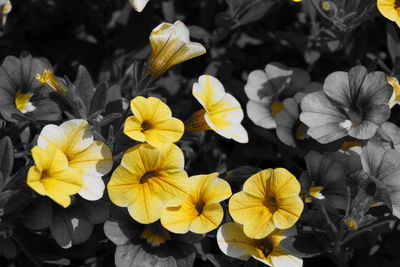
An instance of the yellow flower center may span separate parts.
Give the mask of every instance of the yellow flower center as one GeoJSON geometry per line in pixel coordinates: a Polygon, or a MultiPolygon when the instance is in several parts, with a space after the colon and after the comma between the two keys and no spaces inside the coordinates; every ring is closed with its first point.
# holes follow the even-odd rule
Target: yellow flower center
{"type": "Polygon", "coordinates": [[[400,8],[400,0],[395,0],[394,5],[395,9],[400,8]]]}
{"type": "Polygon", "coordinates": [[[201,202],[197,202],[195,206],[196,212],[197,210],[198,215],[200,215],[204,212],[203,211],[205,204],[204,202],[200,201],[201,202]]]}
{"type": "Polygon", "coordinates": [[[273,250],[273,246],[271,242],[271,241],[266,238],[262,239],[254,240],[254,245],[256,248],[260,258],[264,259],[268,257],[268,256],[273,250]]]}
{"type": "Polygon", "coordinates": [[[330,2],[331,1],[322,1],[321,3],[321,7],[324,11],[328,12],[327,11],[331,10],[332,6],[330,2]]]}
{"type": "Polygon", "coordinates": [[[33,95],[34,94],[24,94],[19,91],[16,93],[15,102],[16,108],[23,113],[31,112],[32,111],[36,109],[32,104],[30,101],[30,100],[33,95]]]}
{"type": "Polygon", "coordinates": [[[146,226],[146,227],[141,234],[141,238],[146,240],[147,243],[154,247],[156,247],[166,242],[166,241],[171,239],[171,238],[167,230],[160,225],[158,224],[151,224],[146,226]]]}
{"type": "Polygon", "coordinates": [[[273,197],[271,197],[267,196],[264,201],[264,205],[269,209],[271,213],[275,212],[277,210],[278,206],[276,202],[276,199],[273,197]]]}
{"type": "Polygon", "coordinates": [[[148,180],[156,176],[156,172],[154,171],[149,171],[144,174],[143,175],[140,179],[139,183],[142,184],[146,183],[148,180]]]}
{"type": "Polygon", "coordinates": [[[346,151],[352,147],[359,146],[361,146],[360,143],[359,143],[355,141],[346,141],[348,142],[344,142],[342,145],[340,149],[344,151],[346,151]]]}
{"type": "Polygon", "coordinates": [[[151,123],[148,121],[143,121],[141,126],[140,127],[140,131],[143,132],[144,132],[151,129],[152,127],[151,128],[151,123]]]}
{"type": "Polygon", "coordinates": [[[274,118],[280,110],[281,111],[284,108],[283,103],[279,101],[276,101],[272,104],[271,109],[271,113],[274,118]]]}
{"type": "Polygon", "coordinates": [[[301,124],[297,127],[295,135],[296,139],[301,140],[303,140],[309,137],[307,133],[308,128],[306,124],[300,123],[301,124]]]}
{"type": "MultiPolygon", "coordinates": [[[[309,195],[316,198],[321,199],[323,199],[324,198],[321,192],[323,189],[323,187],[321,186],[315,186],[314,183],[314,181],[309,189],[309,195]]],[[[305,198],[305,202],[307,203],[311,203],[312,201],[312,199],[310,197],[306,196],[305,198]]]]}
{"type": "Polygon", "coordinates": [[[357,222],[353,219],[347,219],[344,221],[346,225],[350,228],[354,230],[357,230],[358,226],[357,222]]]}

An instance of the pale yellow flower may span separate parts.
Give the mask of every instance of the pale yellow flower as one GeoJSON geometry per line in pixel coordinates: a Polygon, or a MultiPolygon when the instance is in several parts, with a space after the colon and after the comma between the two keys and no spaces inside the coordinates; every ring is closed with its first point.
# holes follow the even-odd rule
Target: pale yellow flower
{"type": "Polygon", "coordinates": [[[302,259],[296,257],[288,254],[282,250],[279,244],[286,236],[284,232],[279,230],[274,231],[264,238],[260,239],[253,239],[246,236],[243,231],[243,226],[237,223],[231,222],[225,224],[220,227],[217,233],[217,242],[222,252],[231,257],[246,261],[251,257],[269,266],[276,267],[302,267],[302,259]]]}
{"type": "Polygon", "coordinates": [[[36,146],[31,150],[35,165],[30,168],[27,177],[27,184],[34,190],[41,195],[47,196],[65,208],[71,204],[71,200],[70,196],[76,194],[81,190],[83,183],[83,172],[69,167],[67,158],[63,152],[53,145],[49,145],[45,148],[43,148],[36,146]]]}
{"type": "Polygon", "coordinates": [[[129,0],[129,1],[132,6],[137,12],[141,12],[145,7],[147,3],[150,0],[129,0]]]}
{"type": "Polygon", "coordinates": [[[113,203],[121,207],[127,207],[132,218],[143,224],[148,224],[157,221],[166,207],[175,207],[180,205],[186,200],[189,183],[188,177],[184,169],[184,156],[180,148],[173,144],[168,144],[157,149],[148,144],[139,144],[127,150],[122,157],[121,165],[115,169],[107,186],[110,199],[113,203]]]}
{"type": "Polygon", "coordinates": [[[285,169],[281,168],[264,170],[257,173],[247,179],[243,186],[243,191],[237,193],[232,196],[229,202],[229,211],[234,221],[244,225],[244,232],[248,237],[258,239],[268,236],[275,228],[282,229],[288,229],[296,223],[302,213],[304,205],[299,195],[300,191],[300,185],[295,176],[285,169]]]}
{"type": "Polygon", "coordinates": [[[105,186],[102,177],[110,171],[113,165],[111,152],[107,145],[100,141],[95,141],[91,132],[87,120],[75,119],[64,122],[59,126],[51,124],[46,125],[42,130],[38,138],[38,146],[45,148],[50,144],[55,146],[59,149],[66,155],[68,162],[68,166],[73,169],[82,171],[84,173],[83,178],[83,186],[79,193],[83,198],[90,200],[96,200],[102,197],[105,186]]]}
{"type": "Polygon", "coordinates": [[[139,96],[131,100],[130,104],[133,115],[127,118],[124,125],[124,133],[132,139],[142,142],[146,142],[155,147],[160,147],[165,144],[176,142],[181,138],[184,132],[184,124],[179,119],[173,118],[170,108],[163,102],[160,99],[153,97],[146,98],[139,96]]]}
{"type": "Polygon", "coordinates": [[[148,71],[154,78],[158,78],[160,76],[173,66],[203,54],[207,51],[200,43],[190,41],[189,35],[189,30],[183,22],[177,20],[174,24],[162,23],[152,31],[149,38],[152,48],[152,53],[148,59],[148,71]]]}
{"type": "Polygon", "coordinates": [[[188,197],[184,203],[180,206],[167,208],[164,212],[161,218],[161,224],[170,231],[176,233],[186,233],[190,231],[195,233],[202,234],[209,232],[217,228],[222,221],[224,213],[222,207],[219,203],[220,202],[230,197],[232,193],[229,184],[224,180],[218,178],[218,172],[206,175],[197,175],[189,178],[190,186],[188,192],[188,197]]]}
{"type": "Polygon", "coordinates": [[[185,129],[188,131],[194,131],[213,130],[220,135],[226,138],[234,140],[241,143],[248,143],[248,135],[246,130],[241,124],[244,114],[239,102],[230,94],[225,92],[224,88],[220,81],[214,77],[209,75],[203,75],[199,77],[198,82],[193,85],[192,94],[200,103],[204,108],[194,113],[185,123],[185,129]]]}

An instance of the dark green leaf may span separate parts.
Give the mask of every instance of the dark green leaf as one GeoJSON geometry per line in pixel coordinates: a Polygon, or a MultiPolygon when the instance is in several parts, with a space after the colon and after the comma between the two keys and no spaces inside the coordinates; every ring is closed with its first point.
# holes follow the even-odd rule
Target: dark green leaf
{"type": "Polygon", "coordinates": [[[397,63],[400,58],[400,41],[399,36],[397,31],[397,27],[394,26],[393,23],[388,23],[386,24],[387,38],[387,45],[390,56],[391,59],[393,64],[397,64],[397,63]]]}
{"type": "Polygon", "coordinates": [[[39,197],[33,201],[28,207],[26,212],[25,217],[22,222],[28,228],[33,230],[37,230],[44,229],[49,227],[53,219],[53,204],[51,200],[45,197],[39,197]]]}
{"type": "Polygon", "coordinates": [[[85,67],[81,65],[80,67],[79,65],[78,73],[75,82],[76,92],[79,97],[82,101],[83,105],[87,108],[90,107],[91,99],[94,93],[94,87],[92,79],[89,73],[85,67]]]}
{"type": "Polygon", "coordinates": [[[107,83],[104,82],[99,84],[95,92],[94,93],[90,103],[89,113],[88,115],[92,114],[99,111],[103,111],[104,110],[108,100],[108,87],[107,83]]]}
{"type": "Polygon", "coordinates": [[[7,179],[10,176],[14,162],[13,146],[11,140],[8,136],[4,137],[0,140],[0,163],[1,161],[0,167],[0,171],[2,174],[3,179],[7,179]]]}
{"type": "Polygon", "coordinates": [[[305,258],[314,257],[323,254],[325,251],[323,247],[319,244],[318,239],[311,235],[298,235],[296,236],[291,236],[284,239],[280,242],[279,246],[287,253],[301,258],[305,258]]]}

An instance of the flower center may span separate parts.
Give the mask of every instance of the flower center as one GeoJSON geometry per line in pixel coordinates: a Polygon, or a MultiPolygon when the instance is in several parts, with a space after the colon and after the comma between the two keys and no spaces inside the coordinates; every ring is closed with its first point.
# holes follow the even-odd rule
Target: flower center
{"type": "Polygon", "coordinates": [[[147,225],[141,234],[141,238],[147,240],[145,241],[153,247],[161,246],[160,245],[171,239],[169,234],[167,230],[160,225],[161,224],[155,223],[157,224],[151,224],[147,225]]]}
{"type": "Polygon", "coordinates": [[[142,177],[140,179],[139,183],[142,184],[146,183],[149,179],[154,177],[156,176],[156,172],[154,171],[149,171],[145,173],[144,173],[142,177]]]}
{"type": "Polygon", "coordinates": [[[276,199],[273,197],[271,197],[267,196],[264,201],[264,204],[270,211],[272,213],[277,210],[278,205],[277,207],[276,199]]]}
{"type": "Polygon", "coordinates": [[[151,129],[152,127],[149,121],[144,120],[141,125],[141,132],[143,132],[151,129]]]}
{"type": "Polygon", "coordinates": [[[395,0],[394,5],[395,9],[400,8],[400,0],[395,0]]]}
{"type": "Polygon", "coordinates": [[[307,133],[308,129],[308,128],[305,124],[301,123],[300,123],[296,130],[296,131],[295,135],[296,139],[301,140],[303,140],[309,137],[307,133]]]}
{"type": "Polygon", "coordinates": [[[258,251],[260,258],[266,259],[265,258],[271,253],[273,249],[273,245],[272,245],[271,241],[266,238],[263,239],[255,240],[254,243],[258,251]]]}
{"type": "Polygon", "coordinates": [[[199,203],[196,203],[195,208],[199,216],[200,215],[203,213],[203,208],[204,210],[205,203],[201,202],[197,202],[199,203]]]}
{"type": "Polygon", "coordinates": [[[280,111],[284,108],[283,103],[279,101],[276,101],[272,104],[271,109],[271,113],[274,118],[278,113],[280,111]]]}
{"type": "Polygon", "coordinates": [[[19,91],[16,93],[15,100],[15,105],[18,110],[23,113],[25,113],[33,111],[37,108],[31,104],[30,100],[33,95],[34,94],[24,94],[19,91]]]}

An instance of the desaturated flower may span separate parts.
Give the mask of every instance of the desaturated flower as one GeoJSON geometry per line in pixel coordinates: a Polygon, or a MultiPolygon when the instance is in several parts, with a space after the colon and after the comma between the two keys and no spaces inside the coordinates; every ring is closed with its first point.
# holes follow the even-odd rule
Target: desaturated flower
{"type": "Polygon", "coordinates": [[[248,117],[257,125],[267,129],[271,129],[276,127],[275,117],[283,108],[283,101],[287,98],[292,97],[298,92],[311,92],[319,89],[321,85],[315,82],[310,82],[310,75],[305,71],[298,68],[288,68],[282,64],[277,62],[266,64],[265,70],[254,70],[249,74],[245,88],[245,92],[249,100],[246,107],[248,117]]]}
{"type": "Polygon", "coordinates": [[[203,75],[199,77],[198,82],[193,85],[192,94],[204,108],[194,113],[185,123],[185,130],[190,131],[194,131],[213,130],[220,135],[226,138],[234,140],[241,143],[248,143],[248,135],[246,129],[241,125],[244,115],[239,102],[230,94],[225,92],[224,88],[220,81],[214,77],[209,75],[203,75]]]}
{"type": "Polygon", "coordinates": [[[217,242],[222,252],[231,257],[246,261],[251,257],[255,258],[256,260],[260,261],[269,266],[276,267],[302,267],[302,259],[290,255],[283,251],[279,244],[286,236],[284,232],[280,230],[275,230],[265,237],[261,239],[253,239],[246,236],[243,230],[243,226],[234,222],[224,224],[220,227],[217,233],[217,242]]]}
{"type": "Polygon", "coordinates": [[[121,207],[127,207],[132,218],[141,223],[148,224],[157,221],[166,207],[176,207],[182,204],[186,200],[189,183],[188,177],[184,169],[184,156],[180,148],[173,144],[167,144],[157,149],[148,144],[139,144],[127,150],[124,154],[120,165],[115,169],[107,186],[110,199],[115,204],[121,207]]]}
{"type": "Polygon", "coordinates": [[[302,213],[304,205],[299,195],[300,191],[300,185],[295,176],[285,169],[281,168],[275,169],[267,169],[259,172],[247,179],[243,186],[243,191],[237,193],[232,196],[229,202],[229,212],[235,222],[243,224],[244,233],[250,238],[261,239],[273,232],[275,228],[280,229],[288,229],[296,223],[302,213]]]}
{"type": "Polygon", "coordinates": [[[102,198],[105,187],[102,176],[108,173],[111,169],[113,164],[111,152],[107,145],[100,141],[95,141],[91,132],[87,120],[75,119],[64,122],[59,126],[51,124],[45,126],[42,130],[38,138],[38,146],[45,148],[49,145],[54,145],[65,154],[68,161],[68,166],[73,169],[78,170],[83,172],[83,186],[78,193],[87,200],[96,200],[102,198]]]}
{"type": "Polygon", "coordinates": [[[53,98],[51,94],[52,90],[35,79],[36,74],[42,72],[46,69],[52,69],[50,64],[45,58],[34,58],[29,55],[22,55],[20,58],[9,56],[5,58],[0,68],[0,79],[1,83],[0,92],[1,96],[0,101],[0,111],[2,115],[6,120],[14,122],[18,120],[20,116],[25,116],[29,118],[46,121],[56,121],[61,119],[61,112],[59,106],[53,98]],[[19,117],[14,116],[19,115],[19,117]]]}
{"type": "Polygon", "coordinates": [[[152,48],[152,53],[148,59],[148,72],[156,79],[169,69],[175,65],[203,54],[206,52],[205,48],[199,43],[190,41],[189,36],[189,30],[183,22],[177,20],[174,24],[162,23],[158,26],[154,28],[149,37],[152,48]]]}
{"type": "Polygon", "coordinates": [[[34,147],[31,152],[35,163],[29,170],[27,178],[27,184],[34,190],[41,195],[47,196],[65,208],[71,204],[71,200],[70,196],[76,194],[81,190],[83,183],[83,171],[68,167],[68,160],[65,154],[54,145],[48,145],[45,149],[38,146],[34,147]]]}
{"type": "Polygon", "coordinates": [[[178,141],[182,136],[184,132],[184,124],[179,119],[173,118],[170,108],[158,98],[152,97],[146,98],[139,96],[131,100],[130,104],[133,115],[127,118],[124,125],[124,133],[132,139],[142,142],[146,142],[155,147],[160,147],[165,144],[178,141]]]}
{"type": "Polygon", "coordinates": [[[304,97],[301,103],[302,112],[300,116],[301,121],[309,127],[308,134],[319,142],[325,144],[339,139],[348,136],[358,139],[365,140],[371,138],[382,124],[390,117],[390,109],[388,105],[389,99],[392,94],[392,89],[386,80],[385,74],[379,71],[368,73],[365,67],[361,66],[355,66],[348,72],[338,71],[330,74],[326,79],[322,91],[311,93],[304,97]]]}
{"type": "Polygon", "coordinates": [[[399,15],[400,8],[400,4],[398,0],[377,0],[377,5],[378,9],[383,16],[390,20],[394,22],[400,27],[400,13],[399,15]]]}
{"type": "Polygon", "coordinates": [[[162,215],[161,220],[161,224],[170,231],[176,233],[186,233],[189,231],[200,234],[209,232],[217,228],[223,219],[224,212],[219,202],[223,201],[231,196],[231,189],[228,183],[224,180],[218,178],[218,172],[206,175],[197,175],[189,178],[190,186],[188,192],[188,197],[182,205],[178,207],[171,207],[167,208],[162,215]]]}
{"type": "Polygon", "coordinates": [[[141,12],[145,7],[149,0],[129,0],[129,2],[132,6],[137,12],[141,12]]]}

